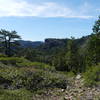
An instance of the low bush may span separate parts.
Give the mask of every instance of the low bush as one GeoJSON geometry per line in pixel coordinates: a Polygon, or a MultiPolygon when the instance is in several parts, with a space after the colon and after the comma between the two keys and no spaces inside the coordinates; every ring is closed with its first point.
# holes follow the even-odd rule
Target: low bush
{"type": "Polygon", "coordinates": [[[12,90],[0,89],[0,100],[32,100],[32,93],[29,91],[25,89],[12,90]]]}
{"type": "Polygon", "coordinates": [[[18,64],[16,63],[26,62],[27,60],[23,58],[13,57],[0,57],[0,62],[2,62],[4,64],[8,65],[12,65],[16,66],[18,64]]]}
{"type": "Polygon", "coordinates": [[[36,69],[40,69],[50,71],[55,71],[55,70],[54,66],[51,66],[43,63],[37,62],[33,62],[27,61],[25,62],[17,63],[17,66],[20,67],[32,67],[36,69]]]}
{"type": "Polygon", "coordinates": [[[86,86],[90,86],[97,85],[99,82],[100,84],[100,63],[99,65],[90,67],[89,68],[84,74],[85,84],[86,86]]]}
{"type": "Polygon", "coordinates": [[[8,66],[0,62],[0,68],[8,67],[8,66]]]}
{"type": "Polygon", "coordinates": [[[8,57],[4,54],[0,53],[0,57],[8,57]]]}
{"type": "Polygon", "coordinates": [[[21,68],[22,67],[33,67],[37,69],[39,69],[51,71],[55,71],[55,68],[54,67],[43,63],[37,62],[32,62],[22,57],[23,58],[15,57],[0,57],[0,62],[3,64],[9,66],[7,65],[19,67],[21,68]]]}
{"type": "Polygon", "coordinates": [[[9,67],[7,68],[1,68],[0,70],[0,85],[3,85],[4,88],[15,89],[26,88],[28,90],[33,91],[44,88],[66,88],[67,84],[66,76],[62,74],[46,71],[45,71],[38,69],[30,68],[32,69],[28,68],[30,69],[23,68],[9,67]],[[1,80],[2,80],[4,81],[1,82],[1,80]]]}

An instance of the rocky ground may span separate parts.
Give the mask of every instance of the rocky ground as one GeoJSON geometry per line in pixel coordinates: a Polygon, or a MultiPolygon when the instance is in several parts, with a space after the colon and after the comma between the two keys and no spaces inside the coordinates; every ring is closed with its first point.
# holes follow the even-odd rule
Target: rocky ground
{"type": "Polygon", "coordinates": [[[71,81],[71,85],[66,87],[68,88],[66,89],[61,89],[49,90],[45,92],[45,93],[41,95],[37,95],[33,96],[33,100],[100,100],[100,87],[93,87],[91,88],[87,87],[89,88],[82,86],[84,85],[84,81],[81,76],[82,75],[77,75],[75,79],[74,77],[71,81]]]}
{"type": "Polygon", "coordinates": [[[71,88],[67,89],[65,94],[66,94],[64,98],[64,100],[100,100],[100,88],[98,87],[94,87],[90,88],[88,87],[84,87],[84,81],[79,74],[74,81],[73,84],[73,88],[71,88]]]}

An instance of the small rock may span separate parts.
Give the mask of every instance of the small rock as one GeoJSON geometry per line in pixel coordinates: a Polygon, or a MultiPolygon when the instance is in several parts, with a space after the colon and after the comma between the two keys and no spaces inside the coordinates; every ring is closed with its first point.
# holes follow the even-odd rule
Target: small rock
{"type": "Polygon", "coordinates": [[[81,77],[81,75],[79,74],[76,76],[77,77],[75,78],[79,80],[81,77]]]}
{"type": "Polygon", "coordinates": [[[63,89],[60,91],[64,92],[66,90],[63,89]]]}
{"type": "Polygon", "coordinates": [[[67,90],[71,89],[70,88],[70,86],[67,86],[67,90]]]}
{"type": "Polygon", "coordinates": [[[88,87],[88,90],[90,90],[92,89],[88,87]]]}

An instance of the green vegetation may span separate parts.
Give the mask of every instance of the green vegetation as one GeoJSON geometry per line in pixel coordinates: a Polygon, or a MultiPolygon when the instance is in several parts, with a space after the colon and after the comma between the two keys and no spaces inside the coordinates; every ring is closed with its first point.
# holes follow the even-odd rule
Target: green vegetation
{"type": "Polygon", "coordinates": [[[0,70],[1,84],[3,84],[7,82],[8,86],[7,87],[16,89],[17,88],[23,88],[23,87],[28,89],[31,90],[35,90],[45,88],[51,88],[49,87],[55,88],[53,87],[58,88],[66,88],[67,83],[66,82],[66,77],[63,75],[58,74],[60,73],[49,72],[38,69],[32,68],[33,67],[29,68],[23,67],[24,68],[19,68],[13,67],[15,68],[9,67],[8,68],[6,67],[3,68],[3,66],[0,70]]]}
{"type": "Polygon", "coordinates": [[[12,90],[0,89],[0,100],[32,100],[32,93],[25,89],[12,90]]]}
{"type": "Polygon", "coordinates": [[[78,39],[73,38],[60,40],[61,39],[46,39],[45,43],[35,48],[23,48],[19,45],[18,41],[14,41],[17,39],[21,39],[19,35],[17,35],[16,31],[8,32],[10,31],[2,30],[0,32],[0,100],[32,100],[32,98],[33,94],[38,93],[44,92],[45,90],[54,89],[66,89],[66,88],[69,83],[69,78],[72,79],[79,73],[82,73],[85,84],[85,86],[89,87],[98,86],[100,83],[100,16],[99,18],[96,22],[93,28],[93,33],[89,36],[78,39]]]}
{"type": "MultiPolygon", "coordinates": [[[[4,63],[0,63],[0,100],[6,100],[4,99],[11,100],[28,100],[26,99],[31,100],[32,98],[32,94],[37,93],[36,91],[38,91],[38,92],[42,90],[43,89],[47,89],[52,88],[50,89],[59,88],[66,88],[68,82],[67,81],[66,75],[60,74],[59,72],[55,72],[55,70],[47,69],[51,66],[45,64],[33,62],[34,66],[33,65],[28,67],[29,66],[24,67],[26,66],[21,67],[15,66],[14,65],[16,61],[16,58],[12,57],[14,58],[9,58],[10,59],[9,61],[8,58],[9,57],[5,57],[2,59],[6,60],[4,59],[8,60],[10,63],[9,66],[7,62],[6,64],[4,63]],[[13,59],[14,63],[12,63],[12,59],[13,59]],[[44,69],[43,67],[44,65],[44,69]]],[[[19,60],[17,57],[17,61],[19,61],[20,57],[19,60]]],[[[24,60],[25,62],[25,59],[24,60]]]]}
{"type": "Polygon", "coordinates": [[[32,62],[22,57],[21,58],[17,57],[0,57],[0,62],[1,62],[6,65],[9,65],[19,67],[28,67],[26,68],[32,67],[36,69],[39,69],[51,71],[55,71],[55,70],[54,66],[51,66],[47,64],[38,62],[32,62]]]}
{"type": "Polygon", "coordinates": [[[95,86],[100,84],[100,63],[99,65],[90,67],[89,68],[84,74],[85,84],[87,86],[91,86],[95,85],[95,86]]]}
{"type": "Polygon", "coordinates": [[[14,48],[15,44],[17,47],[18,43],[14,40],[19,39],[21,39],[19,35],[18,36],[16,31],[10,31],[12,32],[8,31],[7,31],[3,29],[1,29],[0,34],[0,39],[3,46],[3,48],[5,52],[6,55],[11,56],[13,53],[11,47],[13,46],[14,48]]]}

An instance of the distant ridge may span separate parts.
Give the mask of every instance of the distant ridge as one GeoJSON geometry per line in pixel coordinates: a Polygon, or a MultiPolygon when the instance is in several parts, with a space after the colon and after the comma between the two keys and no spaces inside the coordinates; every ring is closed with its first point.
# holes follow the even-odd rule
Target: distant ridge
{"type": "MultiPolygon", "coordinates": [[[[21,46],[21,47],[26,48],[38,48],[43,50],[44,49],[49,49],[49,50],[53,48],[53,49],[56,48],[60,48],[65,47],[68,41],[69,40],[71,40],[67,38],[65,39],[50,38],[47,38],[47,40],[46,38],[44,42],[42,41],[30,41],[20,40],[18,41],[21,46]]],[[[86,36],[85,36],[81,38],[75,39],[75,43],[79,46],[81,46],[85,45],[87,40],[90,40],[88,39],[92,36],[90,35],[86,36]]]]}
{"type": "Polygon", "coordinates": [[[44,43],[41,41],[33,41],[35,42],[31,41],[20,40],[18,41],[20,45],[24,48],[30,48],[28,47],[34,48],[39,46],[44,43]]]}

